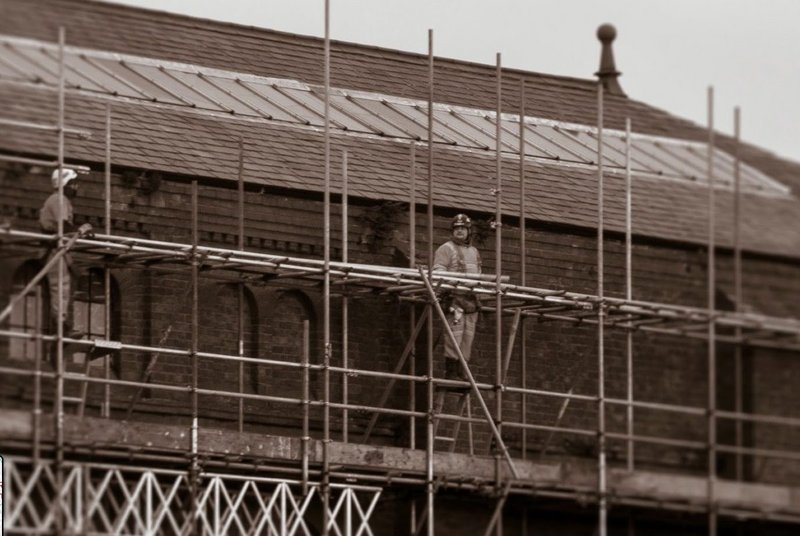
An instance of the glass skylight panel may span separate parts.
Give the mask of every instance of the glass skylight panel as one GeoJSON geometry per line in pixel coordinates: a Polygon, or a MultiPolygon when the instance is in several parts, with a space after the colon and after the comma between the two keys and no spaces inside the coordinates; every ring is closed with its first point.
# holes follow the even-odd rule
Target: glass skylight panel
{"type": "MultiPolygon", "coordinates": [[[[625,168],[625,141],[614,136],[603,136],[603,165],[610,166],[625,168]]],[[[596,152],[598,141],[596,133],[592,133],[580,130],[569,130],[570,135],[586,147],[588,150],[596,152]]]]}
{"type": "MultiPolygon", "coordinates": [[[[511,130],[515,125],[505,119],[501,119],[501,126],[500,136],[501,144],[501,151],[517,153],[519,150],[519,143],[518,130],[511,130]]],[[[476,126],[481,126],[484,132],[491,135],[493,142],[492,149],[496,148],[496,144],[494,140],[496,133],[496,123],[494,115],[482,114],[477,116],[467,113],[461,113],[460,116],[465,118],[470,117],[475,117],[475,122],[476,126]]]]}
{"type": "Polygon", "coordinates": [[[427,130],[389,106],[385,104],[383,100],[379,100],[368,98],[352,97],[353,102],[354,101],[374,115],[382,118],[384,122],[394,126],[400,134],[394,134],[398,137],[407,137],[417,139],[421,139],[427,136],[427,130]]]}
{"type": "Polygon", "coordinates": [[[219,111],[222,110],[211,101],[198,94],[194,93],[169,74],[163,72],[156,67],[132,62],[126,62],[127,69],[128,68],[160,90],[170,95],[172,99],[179,101],[187,105],[193,105],[205,109],[219,111]]]}
{"type": "MultiPolygon", "coordinates": [[[[391,131],[393,136],[399,134],[404,137],[406,137],[390,125],[386,123],[378,116],[371,114],[362,108],[352,102],[343,94],[331,92],[330,97],[331,110],[337,113],[341,112],[349,120],[355,122],[355,125],[348,130],[380,135],[386,135],[388,131],[391,131]]],[[[322,100],[324,102],[324,96],[322,100]]]]}
{"type": "Polygon", "coordinates": [[[370,99],[359,99],[337,95],[331,97],[343,108],[347,108],[352,116],[365,123],[369,124],[371,128],[382,135],[401,138],[406,138],[413,137],[413,135],[403,130],[395,122],[391,121],[383,114],[375,113],[365,105],[370,99]]]}
{"type": "MultiPolygon", "coordinates": [[[[251,96],[256,99],[255,103],[259,109],[264,111],[268,115],[276,120],[295,123],[306,123],[298,119],[297,115],[287,109],[281,102],[277,102],[285,98],[273,88],[270,84],[250,82],[241,80],[229,83],[237,85],[242,91],[241,95],[249,101],[251,96]]],[[[224,79],[219,79],[218,83],[224,85],[230,82],[224,79]]],[[[236,89],[231,87],[232,91],[236,89]]]]}
{"type": "MultiPolygon", "coordinates": [[[[321,88],[294,81],[239,74],[221,70],[118,54],[65,47],[66,84],[69,88],[219,112],[319,127],[324,126],[324,92],[321,88]]],[[[331,88],[330,115],[332,129],[411,140],[427,140],[427,102],[375,93],[331,88]]],[[[631,166],[634,173],[703,183],[707,181],[707,148],[706,143],[637,134],[632,134],[631,166]]],[[[524,126],[524,156],[546,163],[594,166],[597,156],[597,131],[595,127],[527,117],[524,126]]],[[[467,150],[493,151],[495,147],[496,119],[493,111],[434,104],[433,141],[467,150]]],[[[26,39],[0,36],[3,53],[0,57],[0,78],[57,86],[58,48],[55,44],[26,39]]],[[[625,165],[625,132],[605,129],[603,139],[603,164],[610,173],[623,172],[625,165]]],[[[743,190],[787,195],[790,189],[747,164],[740,165],[743,190]]],[[[508,157],[519,158],[519,117],[508,114],[501,116],[501,151],[508,157]]],[[[734,157],[717,148],[714,157],[714,179],[719,188],[732,189],[734,173],[734,157]]]]}
{"type": "Polygon", "coordinates": [[[140,74],[136,71],[128,66],[125,62],[101,59],[97,62],[120,78],[142,91],[151,98],[156,99],[160,102],[164,102],[176,104],[186,104],[183,100],[175,97],[170,92],[163,89],[152,82],[145,76],[140,74]]]}
{"type": "Polygon", "coordinates": [[[53,85],[57,84],[57,75],[47,69],[44,69],[29,56],[34,51],[29,48],[25,49],[5,43],[3,47],[4,50],[3,59],[16,70],[20,72],[28,73],[31,81],[38,79],[47,84],[53,85]]]}
{"type": "MultiPolygon", "coordinates": [[[[604,146],[615,153],[615,158],[614,162],[619,162],[618,167],[624,170],[625,163],[626,140],[620,136],[604,136],[604,146]]],[[[652,174],[656,172],[644,162],[639,159],[633,151],[633,145],[632,145],[630,158],[631,162],[631,168],[632,172],[650,173],[652,174]]],[[[593,134],[588,134],[591,138],[596,140],[593,134]]]]}
{"type": "Polygon", "coordinates": [[[33,81],[31,75],[27,72],[15,66],[6,60],[5,55],[0,55],[0,74],[4,79],[24,81],[33,81]]]}
{"type": "Polygon", "coordinates": [[[80,54],[81,61],[80,68],[89,75],[96,76],[103,82],[103,86],[108,88],[115,95],[137,98],[153,99],[153,97],[140,88],[136,87],[132,82],[116,74],[105,66],[99,58],[93,58],[80,54]]]}
{"type": "MultiPolygon", "coordinates": [[[[240,115],[257,115],[263,117],[270,117],[267,113],[257,105],[255,101],[264,99],[259,99],[251,92],[238,85],[232,86],[224,84],[225,79],[223,77],[211,78],[203,77],[200,78],[209,94],[218,98],[221,103],[240,115]]],[[[234,80],[229,82],[235,84],[234,80]]]]}
{"type": "Polygon", "coordinates": [[[597,164],[597,148],[596,143],[592,145],[587,145],[577,138],[574,131],[556,125],[542,130],[551,136],[551,140],[565,150],[586,162],[592,164],[597,164]]]}
{"type": "Polygon", "coordinates": [[[707,150],[704,146],[702,158],[694,152],[690,146],[682,146],[675,144],[667,144],[654,141],[652,142],[646,142],[644,146],[648,153],[668,167],[673,170],[673,175],[693,177],[694,178],[705,177],[707,170],[706,158],[707,150]]]}
{"type": "MultiPolygon", "coordinates": [[[[235,79],[230,79],[222,77],[216,77],[209,82],[230,96],[231,100],[234,100],[244,106],[250,112],[242,111],[242,115],[250,115],[255,114],[262,117],[269,118],[274,118],[276,113],[281,114],[280,110],[271,105],[268,101],[252,90],[246,87],[235,79]]],[[[287,114],[286,118],[291,118],[287,114]]]]}
{"type": "MultiPolygon", "coordinates": [[[[314,114],[314,118],[312,124],[319,126],[324,126],[324,99],[312,90],[306,90],[291,88],[285,88],[283,91],[290,97],[295,100],[301,105],[314,114]]],[[[357,131],[366,131],[365,127],[333,107],[329,107],[329,116],[332,123],[342,129],[357,131]]]]}
{"type": "Polygon", "coordinates": [[[554,155],[553,160],[586,164],[591,162],[587,159],[583,158],[578,154],[565,150],[565,148],[557,143],[553,139],[554,131],[551,127],[544,125],[537,125],[525,123],[525,137],[530,136],[536,145],[554,155]]]}
{"type": "Polygon", "coordinates": [[[494,141],[493,137],[486,134],[480,129],[473,126],[467,121],[462,120],[459,116],[455,115],[448,109],[434,105],[434,123],[438,123],[446,129],[450,135],[454,135],[460,138],[459,144],[467,147],[483,149],[491,149],[494,145],[494,141]]]}
{"type": "MultiPolygon", "coordinates": [[[[411,119],[423,129],[422,139],[426,140],[428,136],[427,133],[427,106],[405,102],[398,102],[391,99],[386,99],[386,105],[407,116],[411,119]]],[[[434,127],[433,131],[434,143],[443,143],[453,145],[457,145],[461,143],[472,145],[472,141],[457,134],[447,129],[438,129],[434,121],[434,127]]]]}
{"type": "Polygon", "coordinates": [[[196,94],[210,104],[209,109],[217,108],[223,111],[247,114],[251,114],[254,112],[242,104],[232,99],[225,93],[206,81],[200,76],[194,73],[189,73],[174,69],[170,70],[165,69],[162,73],[164,79],[174,80],[179,87],[177,90],[182,97],[189,99],[194,99],[196,94]]]}
{"type": "Polygon", "coordinates": [[[65,77],[69,86],[74,86],[80,89],[105,93],[113,93],[118,84],[114,79],[91,65],[77,56],[73,55],[65,55],[64,59],[65,67],[65,77]]]}

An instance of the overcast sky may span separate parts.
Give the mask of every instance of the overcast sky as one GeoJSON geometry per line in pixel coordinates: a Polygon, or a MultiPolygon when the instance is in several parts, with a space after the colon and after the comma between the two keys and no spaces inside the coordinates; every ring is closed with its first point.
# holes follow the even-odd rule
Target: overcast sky
{"type": "MultiPolygon", "coordinates": [[[[716,128],[732,134],[733,106],[741,106],[743,138],[785,157],[800,161],[800,0],[331,0],[331,38],[427,54],[427,29],[434,29],[436,55],[494,65],[496,52],[501,52],[504,66],[554,74],[588,78],[598,69],[600,47],[594,32],[605,21],[615,25],[619,34],[613,46],[623,89],[632,97],[705,125],[706,119],[706,88],[714,85],[716,98],[716,128]]],[[[323,0],[112,0],[128,4],[307,35],[323,36],[323,0]]]]}

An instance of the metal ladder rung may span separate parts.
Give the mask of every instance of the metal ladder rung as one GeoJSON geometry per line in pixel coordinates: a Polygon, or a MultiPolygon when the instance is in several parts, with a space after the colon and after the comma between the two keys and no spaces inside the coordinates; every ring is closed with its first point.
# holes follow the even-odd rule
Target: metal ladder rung
{"type": "MultiPolygon", "coordinates": [[[[457,409],[457,415],[462,417],[466,408],[468,414],[472,414],[469,409],[470,391],[442,389],[438,394],[436,406],[439,412],[443,410],[448,396],[454,396],[458,398],[457,409]]],[[[454,453],[461,426],[461,421],[456,421],[452,430],[452,436],[445,436],[435,435],[439,426],[441,418],[436,418],[434,428],[434,441],[442,441],[450,444],[447,450],[454,453]]],[[[472,452],[472,422],[468,423],[469,430],[470,452],[472,452]]]]}

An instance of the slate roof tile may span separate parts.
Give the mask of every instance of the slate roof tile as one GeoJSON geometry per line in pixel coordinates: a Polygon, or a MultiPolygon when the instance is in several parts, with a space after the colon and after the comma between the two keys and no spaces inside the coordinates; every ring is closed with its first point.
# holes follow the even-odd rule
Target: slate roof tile
{"type": "MultiPolygon", "coordinates": [[[[54,41],[58,24],[66,25],[69,44],[270,76],[292,78],[319,85],[322,73],[322,40],[90,1],[67,0],[4,0],[0,5],[0,33],[54,41]]],[[[227,178],[236,177],[239,136],[245,139],[245,174],[248,180],[264,184],[319,191],[322,181],[322,135],[316,131],[197,116],[188,112],[114,103],[114,162],[131,166],[146,165],[174,173],[227,178]]],[[[420,55],[336,42],[332,46],[332,83],[337,86],[421,99],[427,99],[427,59],[420,55]]],[[[647,235],[702,243],[705,239],[705,189],[692,184],[638,177],[634,182],[634,231],[647,235]]],[[[532,217],[553,222],[591,227],[595,225],[596,173],[588,170],[527,163],[526,168],[528,214],[532,217]]],[[[366,197],[407,200],[408,144],[334,135],[332,145],[332,178],[338,174],[341,149],[350,151],[351,191],[366,197]]],[[[518,78],[526,79],[526,114],[588,125],[596,121],[595,81],[504,70],[503,109],[514,113],[518,108],[518,78]]],[[[494,160],[491,155],[437,148],[435,166],[437,203],[488,213],[493,212],[494,198],[487,192],[493,186],[494,160]]],[[[797,200],[749,196],[745,196],[743,240],[753,250],[797,256],[800,251],[800,211],[797,200]]],[[[495,105],[494,67],[436,58],[435,99],[439,102],[490,109],[495,105]]],[[[701,127],[640,102],[620,96],[607,96],[605,113],[608,127],[622,128],[625,116],[631,116],[637,132],[700,140],[707,135],[701,127]]],[[[89,141],[68,140],[67,152],[77,158],[97,161],[103,154],[104,103],[70,96],[67,109],[69,123],[93,129],[96,135],[89,141]]],[[[4,116],[45,121],[53,119],[55,95],[32,90],[21,93],[2,87],[0,95],[4,116]]],[[[800,188],[800,164],[782,160],[755,146],[744,146],[743,159],[772,177],[800,188]]],[[[7,151],[55,154],[53,136],[5,128],[0,135],[0,145],[7,151]]],[[[621,177],[606,177],[606,223],[619,231],[624,221],[621,177]]],[[[505,190],[518,188],[515,160],[504,160],[505,190]]],[[[721,224],[730,212],[730,194],[719,193],[717,202],[721,224]]],[[[417,150],[418,181],[425,179],[427,150],[417,150]]],[[[516,215],[519,203],[505,199],[504,210],[516,215]]],[[[729,225],[717,225],[720,238],[730,241],[729,225]]],[[[732,151],[731,139],[720,135],[718,142],[723,149],[732,151]]],[[[426,188],[419,187],[417,200],[424,203],[426,188]]]]}

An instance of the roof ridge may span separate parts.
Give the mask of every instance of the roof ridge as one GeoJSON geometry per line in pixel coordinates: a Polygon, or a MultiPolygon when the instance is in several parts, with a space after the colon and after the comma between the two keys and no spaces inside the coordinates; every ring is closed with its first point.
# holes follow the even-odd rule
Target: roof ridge
{"type": "MultiPolygon", "coordinates": [[[[184,26],[212,31],[226,35],[235,32],[241,37],[241,31],[246,30],[254,34],[249,36],[267,40],[271,37],[278,38],[297,44],[298,38],[308,44],[324,43],[324,38],[316,36],[266,28],[227,21],[221,21],[156,9],[146,8],[104,0],[40,0],[45,2],[93,4],[115,10],[127,11],[131,13],[166,16],[182,22],[184,26]]],[[[331,38],[331,45],[351,48],[348,53],[359,53],[369,57],[373,53],[390,53],[397,60],[427,60],[427,55],[423,53],[331,38]]],[[[595,79],[528,70],[520,67],[502,67],[503,72],[531,76],[536,78],[575,82],[584,85],[596,85],[595,79]]],[[[451,57],[434,55],[434,60],[459,66],[484,69],[489,73],[494,73],[495,65],[451,57]]]]}

